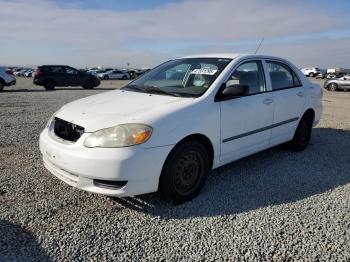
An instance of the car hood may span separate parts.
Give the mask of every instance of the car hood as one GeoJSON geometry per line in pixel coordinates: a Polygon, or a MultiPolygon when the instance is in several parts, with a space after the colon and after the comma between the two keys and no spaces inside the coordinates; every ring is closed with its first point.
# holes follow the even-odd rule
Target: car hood
{"type": "Polygon", "coordinates": [[[94,132],[101,129],[111,127],[119,124],[130,123],[137,123],[152,124],[151,122],[170,111],[171,112],[184,106],[192,102],[193,99],[189,98],[183,98],[161,95],[152,94],[122,90],[115,90],[81,99],[70,103],[62,107],[56,114],[57,117],[85,128],[85,132],[94,132]]]}

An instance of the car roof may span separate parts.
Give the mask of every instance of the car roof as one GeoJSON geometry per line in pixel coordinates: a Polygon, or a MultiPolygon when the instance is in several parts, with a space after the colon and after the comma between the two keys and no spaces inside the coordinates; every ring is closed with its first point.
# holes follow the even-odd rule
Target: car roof
{"type": "Polygon", "coordinates": [[[244,58],[250,58],[265,59],[269,59],[286,60],[286,59],[279,57],[272,56],[268,55],[256,54],[250,54],[232,53],[210,53],[206,54],[202,54],[187,56],[181,58],[225,58],[229,59],[244,58]]]}
{"type": "Polygon", "coordinates": [[[245,54],[229,53],[208,53],[204,54],[199,54],[182,57],[185,58],[228,58],[233,59],[240,56],[242,56],[245,54]]]}
{"type": "Polygon", "coordinates": [[[43,66],[38,66],[41,67],[68,67],[68,65],[41,65],[43,66]]]}

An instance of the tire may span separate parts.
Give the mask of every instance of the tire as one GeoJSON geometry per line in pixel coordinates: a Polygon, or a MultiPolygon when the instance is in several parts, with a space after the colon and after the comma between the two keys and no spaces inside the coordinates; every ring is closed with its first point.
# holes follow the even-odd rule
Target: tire
{"type": "Polygon", "coordinates": [[[107,75],[106,75],[102,78],[105,80],[109,80],[109,76],[107,75]]]}
{"type": "Polygon", "coordinates": [[[314,73],[310,72],[309,75],[309,77],[314,77],[314,73]]]}
{"type": "Polygon", "coordinates": [[[54,80],[49,79],[45,81],[44,84],[44,88],[47,90],[54,90],[55,88],[55,84],[54,80]]]}
{"type": "Polygon", "coordinates": [[[327,86],[329,91],[337,91],[338,89],[338,85],[335,83],[331,83],[327,86]]]}
{"type": "Polygon", "coordinates": [[[5,85],[3,80],[1,78],[0,80],[0,92],[3,91],[5,85]]]}
{"type": "Polygon", "coordinates": [[[179,204],[189,201],[198,195],[204,185],[211,168],[210,163],[209,155],[204,145],[196,141],[188,141],[177,145],[171,152],[165,162],[162,171],[159,184],[159,191],[166,200],[179,204]]]}
{"type": "Polygon", "coordinates": [[[94,84],[93,81],[87,81],[82,87],[85,89],[93,89],[94,88],[94,84]]]}
{"type": "Polygon", "coordinates": [[[124,75],[122,78],[122,80],[127,80],[127,77],[124,75]]]}
{"type": "Polygon", "coordinates": [[[290,149],[294,150],[295,151],[301,151],[305,150],[309,143],[311,137],[312,129],[313,118],[311,114],[309,113],[308,113],[303,116],[298,125],[293,138],[288,144],[290,149]]]}

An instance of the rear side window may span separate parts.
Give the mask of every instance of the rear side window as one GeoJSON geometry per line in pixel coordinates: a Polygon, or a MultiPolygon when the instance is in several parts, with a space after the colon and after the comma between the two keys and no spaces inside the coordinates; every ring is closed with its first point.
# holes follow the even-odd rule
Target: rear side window
{"type": "Polygon", "coordinates": [[[290,67],[285,64],[278,62],[271,61],[267,61],[268,72],[269,72],[270,77],[272,86],[272,90],[279,90],[283,89],[296,87],[301,86],[301,82],[296,74],[290,67]]]}
{"type": "Polygon", "coordinates": [[[48,71],[49,71],[53,73],[63,73],[66,71],[62,68],[64,67],[58,66],[50,66],[49,68],[48,66],[48,71]]]}

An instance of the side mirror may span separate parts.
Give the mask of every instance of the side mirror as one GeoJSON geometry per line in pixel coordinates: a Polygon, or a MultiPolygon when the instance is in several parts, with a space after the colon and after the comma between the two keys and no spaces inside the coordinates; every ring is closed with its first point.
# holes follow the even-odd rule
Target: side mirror
{"type": "Polygon", "coordinates": [[[221,101],[230,99],[247,95],[249,94],[249,86],[247,85],[241,85],[237,84],[226,86],[226,84],[223,84],[220,90],[222,90],[223,91],[219,91],[218,95],[215,99],[215,101],[221,101]]]}

